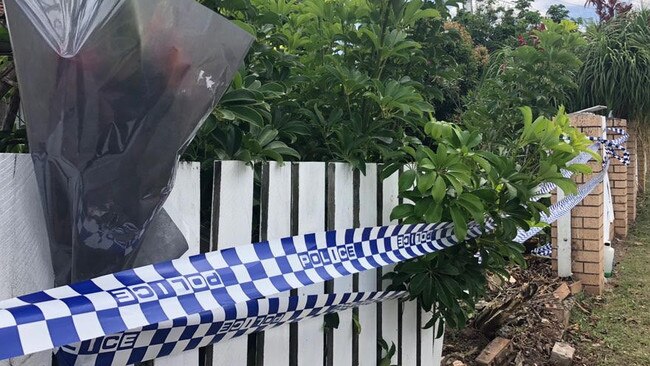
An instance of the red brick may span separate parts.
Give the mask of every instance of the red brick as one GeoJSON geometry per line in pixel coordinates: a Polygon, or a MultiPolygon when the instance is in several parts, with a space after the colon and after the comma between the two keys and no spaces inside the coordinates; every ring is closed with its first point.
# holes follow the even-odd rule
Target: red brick
{"type": "Polygon", "coordinates": [[[584,292],[590,295],[595,296],[599,296],[603,294],[603,290],[604,284],[599,284],[601,285],[584,285],[584,292]]]}
{"type": "Polygon", "coordinates": [[[582,201],[582,205],[591,206],[599,206],[603,204],[604,202],[604,197],[601,195],[589,195],[582,201]]]}
{"type": "Polygon", "coordinates": [[[598,229],[602,227],[603,226],[603,222],[597,218],[585,218],[587,217],[583,218],[583,227],[586,229],[598,229]]]}
{"type": "Polygon", "coordinates": [[[573,261],[572,264],[572,272],[575,273],[584,273],[584,267],[582,262],[577,262],[573,261]]]}
{"type": "Polygon", "coordinates": [[[576,252],[573,256],[573,259],[576,261],[583,262],[587,262],[598,263],[600,259],[600,257],[599,252],[593,251],[586,251],[582,250],[584,251],[580,251],[576,252]]]}
{"type": "Polygon", "coordinates": [[[588,286],[600,286],[603,282],[604,284],[604,276],[601,274],[597,274],[575,273],[574,271],[574,276],[580,280],[586,288],[588,286]]]}
{"type": "Polygon", "coordinates": [[[597,240],[602,238],[602,231],[598,229],[577,229],[572,232],[572,236],[575,236],[576,238],[583,239],[590,239],[597,240]]]}
{"type": "Polygon", "coordinates": [[[603,242],[599,239],[590,239],[588,240],[583,240],[582,246],[583,250],[596,252],[601,250],[603,245],[603,242]]]}
{"type": "Polygon", "coordinates": [[[603,214],[602,206],[598,207],[594,207],[576,206],[573,210],[573,215],[577,216],[578,217],[585,217],[598,218],[602,216],[603,214]]]}
{"type": "Polygon", "coordinates": [[[584,273],[593,274],[598,274],[602,272],[602,267],[597,263],[584,263],[584,273]]]}
{"type": "Polygon", "coordinates": [[[476,363],[481,366],[491,366],[500,365],[505,359],[511,350],[511,341],[508,339],[497,337],[485,347],[476,359],[476,363]]]}

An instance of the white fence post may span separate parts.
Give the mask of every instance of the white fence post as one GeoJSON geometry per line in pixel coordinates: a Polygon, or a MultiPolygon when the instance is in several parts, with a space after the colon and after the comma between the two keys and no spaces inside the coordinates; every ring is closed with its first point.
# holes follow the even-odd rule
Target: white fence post
{"type": "MultiPolygon", "coordinates": [[[[31,158],[28,154],[0,154],[0,254],[0,300],[15,297],[53,287],[54,280],[45,221],[31,158]]],[[[169,216],[177,225],[189,245],[189,250],[185,255],[197,254],[199,249],[200,203],[200,192],[199,188],[200,168],[198,163],[181,163],[176,174],[174,187],[163,207],[169,216]]],[[[50,364],[51,352],[41,352],[33,355],[0,361],[0,366],[18,365],[25,366],[44,366],[50,364]]],[[[198,364],[198,351],[191,351],[178,355],[156,360],[155,366],[198,364]]]]}
{"type": "MultiPolygon", "coordinates": [[[[0,254],[0,299],[6,299],[53,287],[54,279],[49,248],[49,244],[43,211],[31,157],[27,154],[0,154],[0,254]]],[[[0,366],[19,365],[41,366],[49,364],[51,357],[51,352],[41,352],[36,354],[9,360],[0,361],[0,366]]]]}
{"type": "MultiPolygon", "coordinates": [[[[557,250],[558,269],[558,277],[570,277],[572,274],[572,261],[571,257],[572,255],[571,244],[572,246],[571,237],[571,230],[572,224],[571,219],[572,215],[570,210],[568,213],[557,219],[558,251],[557,250]]],[[[565,198],[564,192],[559,187],[556,191],[557,200],[558,202],[565,198]]]]}

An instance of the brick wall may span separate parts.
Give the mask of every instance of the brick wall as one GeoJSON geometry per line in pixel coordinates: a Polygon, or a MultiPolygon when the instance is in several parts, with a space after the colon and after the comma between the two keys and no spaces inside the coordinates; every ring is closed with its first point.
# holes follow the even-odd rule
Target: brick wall
{"type": "MultiPolygon", "coordinates": [[[[612,159],[610,165],[608,172],[612,194],[612,198],[614,210],[614,231],[611,233],[621,238],[626,237],[628,230],[628,168],[616,159],[612,159]]],[[[627,122],[623,119],[608,119],[606,126],[627,129],[627,122]]],[[[616,134],[608,134],[608,139],[614,139],[620,136],[616,134]]]]}

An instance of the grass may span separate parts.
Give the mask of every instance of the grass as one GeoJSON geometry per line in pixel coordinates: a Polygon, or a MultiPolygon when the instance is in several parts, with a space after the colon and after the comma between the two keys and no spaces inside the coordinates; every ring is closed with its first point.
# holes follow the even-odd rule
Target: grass
{"type": "Polygon", "coordinates": [[[624,253],[616,268],[615,277],[603,297],[584,299],[585,306],[592,310],[590,315],[574,307],[572,318],[578,339],[573,339],[577,344],[577,353],[583,360],[590,360],[589,365],[613,366],[617,365],[650,365],[650,210],[642,204],[636,224],[621,248],[614,248],[624,253]]]}

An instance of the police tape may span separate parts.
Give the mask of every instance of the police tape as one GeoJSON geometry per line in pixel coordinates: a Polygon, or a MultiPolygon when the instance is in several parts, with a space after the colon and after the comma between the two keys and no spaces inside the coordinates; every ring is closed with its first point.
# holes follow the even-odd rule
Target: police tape
{"type": "Polygon", "coordinates": [[[199,348],[214,343],[322,315],[392,299],[401,299],[407,296],[406,292],[384,292],[328,294],[263,298],[236,304],[227,309],[219,308],[177,319],[90,340],[62,347],[56,354],[60,365],[103,365],[120,366],[133,364],[199,348]]]}
{"type": "MultiPolygon", "coordinates": [[[[0,360],[55,348],[62,365],[123,365],[169,355],[303,318],[307,313],[316,315],[342,308],[404,295],[399,293],[339,294],[305,297],[272,297],[279,293],[397,263],[445,249],[459,243],[453,232],[453,223],[436,223],[350,229],[303,235],[241,246],[129,270],[0,302],[0,360]]],[[[605,170],[579,188],[577,195],[570,195],[550,208],[550,215],[541,217],[548,224],[579,202],[603,179],[605,170]]],[[[488,222],[485,228],[471,223],[466,240],[478,237],[493,228],[488,222]]],[[[534,228],[517,236],[517,242],[535,234],[534,228]]]]}
{"type": "MultiPolygon", "coordinates": [[[[210,323],[215,324],[229,320],[257,316],[260,308],[251,308],[248,313],[231,312],[240,305],[291,290],[411,259],[453,246],[459,242],[454,235],[452,223],[436,223],[377,227],[341,230],[292,237],[250,244],[106,275],[91,280],[47,290],[0,302],[0,359],[14,357],[122,333],[130,333],[141,328],[145,330],[165,322],[184,321],[199,314],[212,313],[210,323]]],[[[141,347],[134,348],[136,343],[120,341],[121,361],[126,353],[135,354],[127,357],[144,359],[157,356],[155,347],[143,356],[141,347]]],[[[86,347],[59,348],[58,356],[63,359],[71,359],[86,347]]],[[[95,364],[102,365],[120,364],[106,361],[115,350],[101,353],[95,364]]],[[[481,233],[479,226],[472,226],[467,238],[477,238],[481,233]]],[[[99,343],[115,347],[115,340],[99,343]]],[[[211,337],[208,341],[220,341],[218,337],[211,337]]],[[[182,330],[174,328],[175,333],[182,330]]]]}

